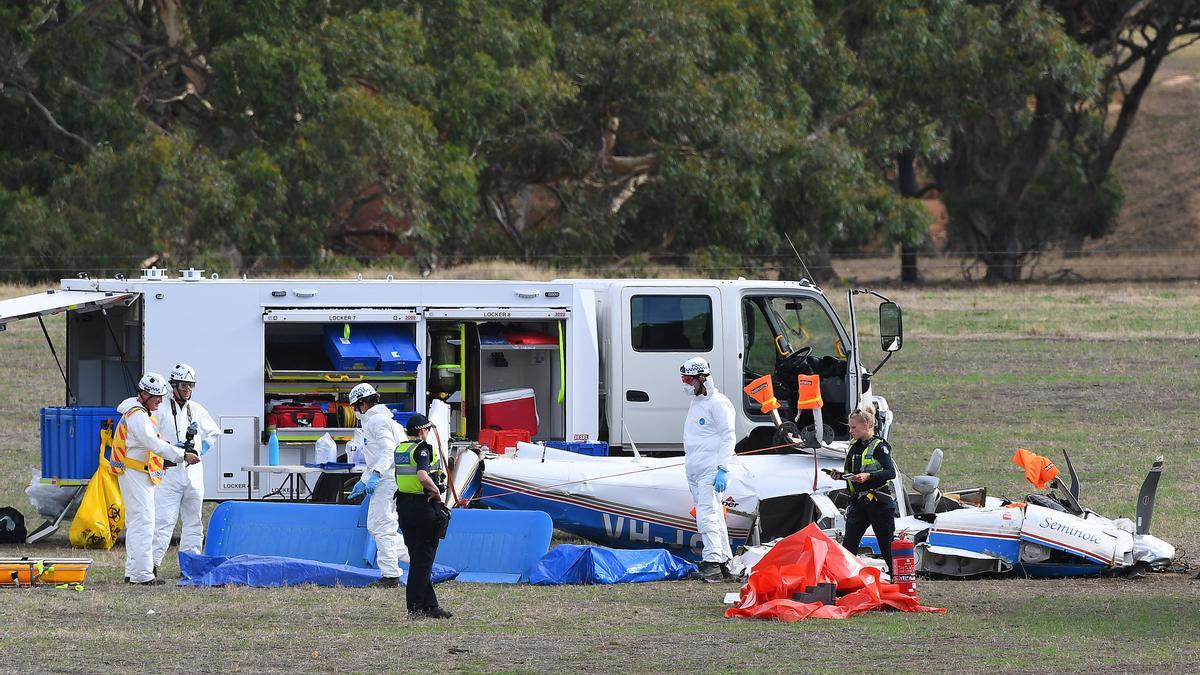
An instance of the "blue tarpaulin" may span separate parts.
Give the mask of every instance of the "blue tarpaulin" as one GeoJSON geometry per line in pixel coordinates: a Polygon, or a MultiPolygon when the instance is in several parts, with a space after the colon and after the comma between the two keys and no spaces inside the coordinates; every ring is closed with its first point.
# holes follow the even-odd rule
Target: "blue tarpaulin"
{"type": "MultiPolygon", "coordinates": [[[[267,502],[223,502],[211,514],[204,550],[210,556],[234,556],[242,554],[276,556],[375,569],[377,544],[366,528],[369,500],[361,505],[302,504],[267,502]]],[[[455,508],[446,538],[440,542],[435,563],[459,571],[458,581],[492,583],[516,583],[527,578],[527,572],[548,550],[553,530],[551,518],[541,511],[499,511],[455,508]]]]}
{"type": "MultiPolygon", "coordinates": [[[[255,587],[273,587],[312,584],[320,586],[337,586],[362,587],[378,580],[381,574],[375,569],[287,557],[245,554],[233,556],[209,556],[180,552],[179,559],[184,579],[177,583],[181,586],[206,586],[239,585],[255,587]]],[[[452,568],[435,564],[432,577],[435,583],[452,579],[458,574],[452,568]]],[[[407,568],[403,567],[401,581],[407,579],[407,568]]]]}
{"type": "Polygon", "coordinates": [[[531,584],[542,585],[632,583],[682,579],[698,571],[697,566],[663,549],[639,550],[618,550],[601,547],[563,544],[558,546],[545,555],[530,572],[529,579],[531,584]]]}

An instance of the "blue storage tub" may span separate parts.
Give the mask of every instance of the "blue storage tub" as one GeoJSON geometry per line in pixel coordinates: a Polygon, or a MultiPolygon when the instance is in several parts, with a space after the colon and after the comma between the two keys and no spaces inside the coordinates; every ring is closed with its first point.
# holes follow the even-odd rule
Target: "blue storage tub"
{"type": "Polygon", "coordinates": [[[324,348],[335,370],[344,371],[350,370],[375,371],[379,369],[379,354],[370,337],[368,331],[364,331],[361,326],[351,325],[349,340],[345,336],[344,324],[325,326],[324,333],[324,348]]]}
{"type": "Polygon", "coordinates": [[[594,442],[588,441],[545,441],[545,446],[553,448],[591,456],[608,456],[609,452],[608,443],[599,441],[594,442]]]}
{"type": "Polygon", "coordinates": [[[405,426],[409,418],[415,414],[415,411],[407,411],[403,409],[403,404],[395,403],[385,404],[392,412],[393,419],[402,426],[405,426]]]}
{"type": "Polygon", "coordinates": [[[71,480],[86,480],[91,478],[98,468],[101,424],[110,418],[115,423],[120,420],[116,408],[93,406],[49,407],[41,409],[40,427],[41,435],[41,473],[44,479],[71,480]]]}
{"type": "Polygon", "coordinates": [[[409,327],[384,325],[385,326],[369,326],[364,328],[375,348],[379,359],[379,367],[382,372],[413,372],[417,370],[421,362],[421,358],[416,347],[409,327]]]}

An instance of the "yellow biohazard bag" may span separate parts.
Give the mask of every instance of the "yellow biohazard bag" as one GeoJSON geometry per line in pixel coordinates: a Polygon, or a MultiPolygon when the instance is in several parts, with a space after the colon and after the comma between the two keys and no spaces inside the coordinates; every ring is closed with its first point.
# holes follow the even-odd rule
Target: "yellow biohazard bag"
{"type": "Polygon", "coordinates": [[[88,485],[70,529],[69,540],[73,547],[91,549],[111,549],[125,526],[125,512],[117,477],[105,455],[106,450],[111,446],[112,432],[102,428],[98,468],[88,485]]]}

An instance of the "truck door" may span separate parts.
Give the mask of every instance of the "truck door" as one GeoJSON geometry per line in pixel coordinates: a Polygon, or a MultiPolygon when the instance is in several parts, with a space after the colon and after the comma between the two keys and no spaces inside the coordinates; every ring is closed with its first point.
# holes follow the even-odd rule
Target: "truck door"
{"type": "MultiPolygon", "coordinates": [[[[719,293],[717,288],[643,287],[627,287],[622,290],[620,335],[614,337],[614,350],[621,349],[622,357],[620,390],[612,393],[621,396],[623,430],[610,430],[611,437],[620,437],[627,448],[631,440],[641,450],[678,450],[681,446],[682,429],[690,401],[682,392],[678,368],[688,357],[701,356],[707,359],[714,373],[723,372],[719,293]]],[[[741,384],[717,382],[719,389],[737,388],[741,384]]]]}
{"type": "MultiPolygon", "coordinates": [[[[764,374],[772,374],[775,382],[775,393],[783,407],[779,414],[787,421],[796,417],[796,376],[798,372],[815,373],[821,376],[824,424],[833,428],[836,438],[847,437],[847,415],[851,407],[846,397],[847,361],[844,336],[838,331],[835,314],[816,298],[753,291],[742,298],[742,327],[744,344],[743,385],[764,374]]],[[[743,412],[753,422],[767,422],[771,418],[762,414],[759,405],[748,396],[741,396],[743,412]]],[[[802,428],[813,423],[813,415],[805,410],[796,422],[802,428]]]]}

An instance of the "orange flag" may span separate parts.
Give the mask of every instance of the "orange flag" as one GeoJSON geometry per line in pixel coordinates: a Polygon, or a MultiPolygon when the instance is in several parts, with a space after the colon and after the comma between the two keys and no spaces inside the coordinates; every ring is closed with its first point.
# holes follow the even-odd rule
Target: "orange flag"
{"type": "Polygon", "coordinates": [[[1059,475],[1059,471],[1052,461],[1045,457],[1038,455],[1023,448],[1019,448],[1015,453],[1012,459],[1015,464],[1024,469],[1028,481],[1041,491],[1047,484],[1059,475]]]}

